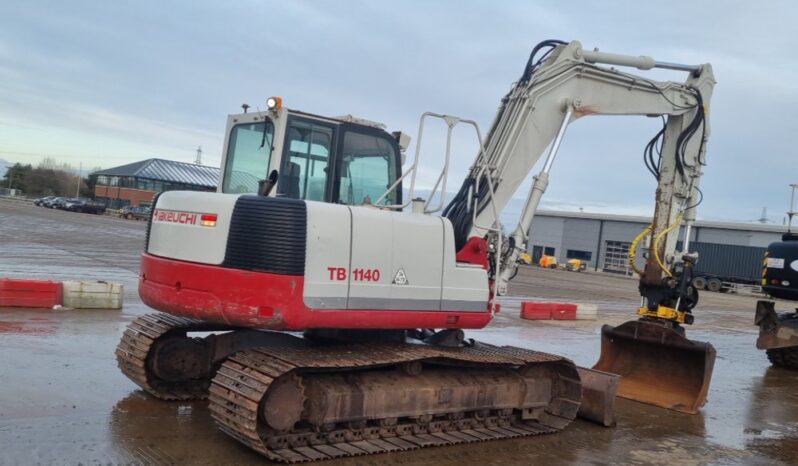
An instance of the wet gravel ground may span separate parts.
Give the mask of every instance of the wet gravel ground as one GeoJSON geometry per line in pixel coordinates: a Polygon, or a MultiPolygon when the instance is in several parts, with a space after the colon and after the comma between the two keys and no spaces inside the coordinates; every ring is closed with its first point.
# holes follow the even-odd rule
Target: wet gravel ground
{"type": "MultiPolygon", "coordinates": [[[[117,370],[113,351],[127,322],[149,310],[136,296],[138,257],[146,230],[143,222],[49,210],[0,199],[0,276],[65,279],[99,279],[119,282],[125,285],[125,308],[121,311],[0,310],[0,465],[59,464],[262,464],[266,461],[215,429],[205,402],[162,402],[140,391],[117,370]]],[[[579,420],[557,435],[328,461],[327,465],[570,464],[798,464],[798,374],[771,368],[764,354],[754,348],[757,330],[752,323],[756,296],[703,293],[696,314],[697,324],[687,331],[691,338],[712,342],[719,352],[707,404],[699,415],[685,415],[618,399],[618,428],[604,428],[579,420]]],[[[603,323],[618,324],[632,318],[639,301],[633,279],[597,273],[577,273],[528,267],[519,272],[501,312],[489,327],[466,336],[498,344],[509,344],[566,355],[581,365],[591,366],[598,357],[600,328],[603,323]],[[517,318],[521,295],[598,304],[599,314],[596,321],[525,321],[517,318]]]]}

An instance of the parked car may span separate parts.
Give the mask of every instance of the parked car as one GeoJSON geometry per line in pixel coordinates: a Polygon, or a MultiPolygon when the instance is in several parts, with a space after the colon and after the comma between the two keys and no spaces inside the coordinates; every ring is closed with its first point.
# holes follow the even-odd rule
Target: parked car
{"type": "Polygon", "coordinates": [[[76,198],[69,198],[64,201],[62,209],[75,212],[98,214],[102,214],[105,212],[106,208],[104,204],[86,199],[76,198]]]}
{"type": "Polygon", "coordinates": [[[60,209],[63,207],[63,203],[65,202],[67,198],[63,197],[55,197],[46,204],[47,207],[55,209],[60,209]]]}
{"type": "Polygon", "coordinates": [[[56,197],[54,196],[45,196],[47,197],[42,197],[35,200],[34,201],[34,205],[39,206],[46,206],[46,203],[50,201],[56,197]]]}
{"type": "Polygon", "coordinates": [[[148,220],[151,212],[151,206],[144,206],[132,207],[128,206],[121,209],[119,216],[127,219],[148,220]]]}
{"type": "Polygon", "coordinates": [[[56,204],[56,208],[63,210],[69,210],[68,207],[69,206],[80,201],[80,199],[78,198],[61,198],[56,204]]]}

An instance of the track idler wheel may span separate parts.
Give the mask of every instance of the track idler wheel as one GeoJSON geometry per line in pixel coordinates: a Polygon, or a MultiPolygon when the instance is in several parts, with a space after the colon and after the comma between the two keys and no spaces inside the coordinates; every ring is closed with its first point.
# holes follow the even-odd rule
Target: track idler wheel
{"type": "Polygon", "coordinates": [[[653,405],[686,413],[694,414],[705,404],[713,370],[716,354],[715,348],[709,343],[690,340],[684,336],[683,330],[667,322],[652,320],[640,320],[627,322],[617,327],[603,325],[600,357],[593,369],[620,375],[621,379],[618,388],[618,396],[653,405]]]}
{"type": "Polygon", "coordinates": [[[211,364],[212,354],[208,341],[197,338],[191,338],[184,336],[165,337],[153,345],[148,360],[148,365],[153,375],[162,381],[173,383],[187,382],[198,379],[210,379],[212,372],[211,364]]]}
{"type": "Polygon", "coordinates": [[[300,421],[304,407],[305,398],[300,378],[292,374],[280,378],[271,385],[262,403],[261,413],[268,426],[278,432],[289,430],[300,421]]]}

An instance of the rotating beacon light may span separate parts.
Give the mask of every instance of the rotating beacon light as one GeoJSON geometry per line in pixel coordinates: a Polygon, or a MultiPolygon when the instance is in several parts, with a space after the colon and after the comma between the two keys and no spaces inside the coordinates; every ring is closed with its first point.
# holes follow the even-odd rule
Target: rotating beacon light
{"type": "Polygon", "coordinates": [[[278,110],[282,108],[282,98],[277,96],[272,96],[266,100],[266,104],[268,109],[274,111],[278,110]]]}

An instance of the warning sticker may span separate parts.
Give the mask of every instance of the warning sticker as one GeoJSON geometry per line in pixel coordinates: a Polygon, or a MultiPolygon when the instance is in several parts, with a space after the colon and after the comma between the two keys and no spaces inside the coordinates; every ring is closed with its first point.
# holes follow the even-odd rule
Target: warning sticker
{"type": "Polygon", "coordinates": [[[766,264],[767,268],[781,269],[785,268],[784,267],[785,262],[783,258],[774,258],[768,257],[767,260],[766,264]]]}
{"type": "Polygon", "coordinates": [[[397,272],[393,281],[393,284],[400,285],[407,285],[408,283],[407,277],[402,267],[397,272]]]}

